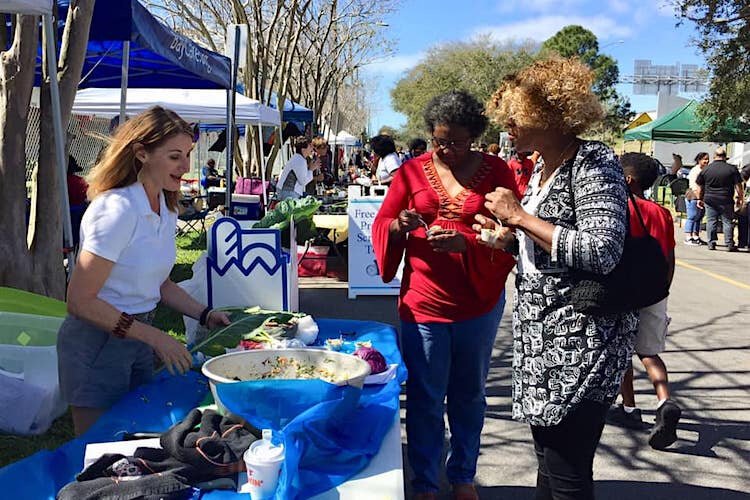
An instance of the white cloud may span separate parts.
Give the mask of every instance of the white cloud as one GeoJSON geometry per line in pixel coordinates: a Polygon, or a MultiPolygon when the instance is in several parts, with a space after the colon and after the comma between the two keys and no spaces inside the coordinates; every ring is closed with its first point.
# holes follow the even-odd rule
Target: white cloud
{"type": "Polygon", "coordinates": [[[594,33],[599,40],[628,37],[633,33],[626,23],[622,23],[605,16],[594,16],[590,17],[580,16],[567,16],[558,15],[552,16],[538,17],[501,25],[480,27],[474,31],[474,35],[490,35],[495,41],[502,41],[515,40],[519,41],[526,40],[544,41],[553,35],[562,28],[568,25],[580,25],[594,33]]]}
{"type": "Polygon", "coordinates": [[[409,70],[418,64],[424,56],[424,53],[420,52],[419,53],[398,55],[369,64],[365,66],[365,70],[369,73],[383,75],[398,75],[409,70]]]}

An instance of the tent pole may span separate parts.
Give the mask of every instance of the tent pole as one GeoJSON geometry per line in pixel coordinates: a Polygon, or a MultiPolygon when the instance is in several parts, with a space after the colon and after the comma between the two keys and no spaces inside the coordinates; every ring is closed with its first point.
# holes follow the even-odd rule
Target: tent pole
{"type": "MultiPolygon", "coordinates": [[[[229,146],[229,131],[232,127],[232,89],[227,89],[227,126],[225,135],[227,142],[225,150],[227,155],[226,164],[226,169],[224,172],[224,182],[226,185],[226,195],[224,205],[228,210],[229,206],[229,203],[232,199],[232,170],[231,166],[232,162],[232,152],[229,146]]],[[[230,215],[228,211],[226,215],[230,215]]]]}
{"type": "Polygon", "coordinates": [[[123,51],[121,73],[121,87],[120,108],[119,121],[118,126],[124,124],[126,117],[126,108],[128,84],[130,48],[130,41],[124,41],[123,46],[123,51]]]}
{"type": "MultiPolygon", "coordinates": [[[[59,172],[58,184],[60,192],[60,201],[62,212],[63,235],[64,247],[69,250],[73,248],[72,226],[68,194],[67,177],[67,164],[64,151],[65,145],[63,131],[62,117],[58,81],[56,48],[54,38],[54,31],[51,14],[44,14],[43,18],[47,56],[48,70],[50,82],[51,101],[53,120],[55,151],[55,157],[59,172]]],[[[69,277],[72,273],[75,265],[75,253],[71,250],[67,254],[69,277]]]]}
{"type": "Polygon", "coordinates": [[[263,205],[264,209],[268,207],[267,193],[265,181],[266,181],[266,175],[267,165],[266,158],[263,151],[263,142],[262,125],[260,122],[258,125],[258,134],[260,150],[260,159],[259,157],[260,166],[261,180],[263,200],[263,205]]]}
{"type": "Polygon", "coordinates": [[[235,96],[237,84],[237,77],[239,60],[240,44],[240,29],[239,25],[235,25],[234,48],[234,57],[232,58],[231,77],[231,88],[228,95],[227,126],[226,133],[227,169],[226,176],[227,180],[226,193],[226,206],[228,210],[228,214],[231,214],[231,194],[232,186],[231,186],[234,150],[234,134],[235,96]]]}

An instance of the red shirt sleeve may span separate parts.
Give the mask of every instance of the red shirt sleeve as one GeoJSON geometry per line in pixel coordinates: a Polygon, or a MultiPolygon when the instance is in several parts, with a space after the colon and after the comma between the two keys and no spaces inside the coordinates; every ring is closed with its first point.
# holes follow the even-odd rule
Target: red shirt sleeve
{"type": "Polygon", "coordinates": [[[384,283],[388,283],[394,279],[406,248],[406,237],[390,238],[390,226],[393,220],[397,219],[400,212],[409,207],[409,191],[406,169],[400,167],[396,172],[383,202],[373,223],[372,232],[372,242],[379,270],[384,283]]]}

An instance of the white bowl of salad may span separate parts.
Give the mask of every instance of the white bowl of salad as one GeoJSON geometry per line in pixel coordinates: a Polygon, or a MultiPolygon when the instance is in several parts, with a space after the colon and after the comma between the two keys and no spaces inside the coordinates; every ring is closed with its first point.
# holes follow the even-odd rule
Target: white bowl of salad
{"type": "Polygon", "coordinates": [[[369,364],[365,361],[352,355],[332,351],[316,349],[261,349],[235,352],[215,357],[203,364],[202,373],[209,379],[210,387],[217,405],[222,406],[216,391],[216,385],[220,384],[256,380],[320,379],[336,385],[350,385],[360,388],[364,385],[364,381],[371,371],[369,364]]]}

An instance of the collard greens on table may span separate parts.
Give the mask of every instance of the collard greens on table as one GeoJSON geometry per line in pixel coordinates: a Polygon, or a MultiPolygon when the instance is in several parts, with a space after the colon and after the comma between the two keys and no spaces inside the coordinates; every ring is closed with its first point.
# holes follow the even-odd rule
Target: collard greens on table
{"type": "Polygon", "coordinates": [[[322,203],[313,197],[308,196],[300,199],[285,199],[280,201],[273,210],[268,211],[266,214],[254,227],[259,228],[267,228],[278,229],[282,231],[282,245],[287,248],[290,248],[288,230],[292,217],[294,219],[297,234],[296,239],[298,244],[302,244],[316,236],[316,231],[312,220],[313,216],[322,203]]]}
{"type": "Polygon", "coordinates": [[[228,313],[232,323],[227,326],[220,327],[210,331],[204,340],[200,341],[192,348],[190,352],[201,352],[207,356],[216,356],[225,354],[227,348],[236,348],[241,340],[251,340],[259,342],[266,342],[294,336],[295,328],[284,327],[291,319],[305,316],[305,313],[295,313],[263,310],[259,307],[244,308],[240,307],[218,308],[217,309],[228,313]],[[269,322],[276,322],[279,326],[269,325],[269,322]]]}

